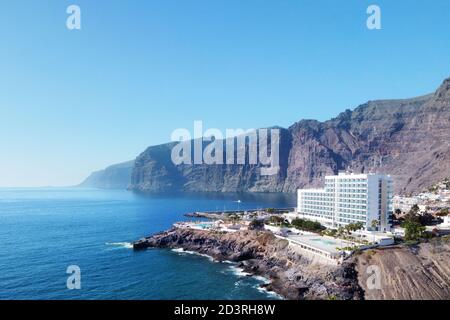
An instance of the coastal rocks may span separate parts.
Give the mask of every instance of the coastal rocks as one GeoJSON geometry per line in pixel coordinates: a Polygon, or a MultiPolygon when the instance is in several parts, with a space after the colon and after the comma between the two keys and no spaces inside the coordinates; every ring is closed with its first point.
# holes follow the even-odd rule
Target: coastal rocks
{"type": "Polygon", "coordinates": [[[275,292],[288,299],[341,299],[345,300],[356,299],[423,299],[427,300],[450,299],[450,239],[445,237],[433,239],[415,246],[397,246],[366,250],[354,255],[340,265],[334,266],[321,263],[292,250],[287,241],[277,238],[268,231],[245,231],[230,233],[225,233],[197,230],[175,228],[137,241],[133,245],[136,250],[148,248],[180,248],[210,256],[219,261],[233,261],[247,273],[266,277],[271,281],[262,285],[266,290],[275,292]],[[373,282],[375,274],[378,278],[373,282]],[[371,283],[379,283],[374,287],[371,283]]]}
{"type": "Polygon", "coordinates": [[[230,233],[225,233],[197,230],[176,228],[139,240],[133,244],[135,249],[154,248],[181,248],[185,250],[193,251],[210,256],[219,261],[234,261],[246,272],[268,278],[272,281],[264,285],[266,290],[275,292],[288,299],[362,299],[362,292],[358,285],[357,275],[353,270],[353,265],[345,263],[339,266],[332,266],[312,261],[292,250],[287,241],[276,238],[272,233],[264,231],[245,231],[230,233]]]}

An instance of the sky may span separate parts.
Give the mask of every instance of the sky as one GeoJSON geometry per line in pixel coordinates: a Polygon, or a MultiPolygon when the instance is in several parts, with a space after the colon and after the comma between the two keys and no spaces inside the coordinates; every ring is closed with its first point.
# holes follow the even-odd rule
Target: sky
{"type": "Polygon", "coordinates": [[[68,186],[78,184],[91,172],[115,163],[133,159],[148,146],[168,142],[173,131],[178,128],[188,128],[192,133],[194,120],[202,120],[205,128],[240,128],[247,129],[277,125],[286,127],[302,119],[326,120],[369,100],[413,97],[433,92],[450,73],[450,0],[384,1],[347,0],[343,1],[308,0],[86,0],[10,1],[0,0],[0,187],[68,186]],[[381,30],[369,30],[366,25],[367,7],[376,3],[381,9],[381,30]],[[81,8],[81,30],[68,30],[66,8],[73,3],[81,8]]]}

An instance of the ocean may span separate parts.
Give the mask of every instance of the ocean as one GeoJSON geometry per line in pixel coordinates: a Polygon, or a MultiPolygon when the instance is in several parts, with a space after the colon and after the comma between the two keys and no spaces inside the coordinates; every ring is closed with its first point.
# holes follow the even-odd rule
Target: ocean
{"type": "Polygon", "coordinates": [[[275,294],[267,292],[258,287],[265,279],[247,276],[233,264],[215,262],[207,257],[179,250],[156,249],[134,252],[130,243],[142,237],[170,228],[174,222],[187,219],[185,213],[203,210],[228,210],[272,207],[295,207],[295,198],[289,195],[271,194],[178,194],[142,195],[123,190],[107,190],[72,188],[23,188],[17,189],[0,189],[0,299],[279,299],[275,294]],[[77,265],[81,272],[81,289],[67,290],[67,266],[77,265]]]}

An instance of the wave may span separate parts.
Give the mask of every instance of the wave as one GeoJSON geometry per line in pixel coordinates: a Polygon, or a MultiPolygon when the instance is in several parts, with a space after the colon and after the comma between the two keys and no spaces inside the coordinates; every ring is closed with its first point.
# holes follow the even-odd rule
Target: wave
{"type": "Polygon", "coordinates": [[[259,281],[265,284],[267,284],[271,283],[271,279],[270,281],[268,278],[261,276],[254,276],[252,277],[259,281]]]}
{"type": "Polygon", "coordinates": [[[241,277],[248,277],[252,275],[249,273],[244,271],[244,269],[236,266],[231,266],[227,269],[236,276],[241,277]]]}
{"type": "Polygon", "coordinates": [[[255,288],[259,291],[267,295],[267,296],[275,298],[280,300],[284,300],[284,298],[280,295],[277,293],[273,291],[268,291],[266,288],[259,285],[255,286],[255,288]]]}
{"type": "MultiPolygon", "coordinates": [[[[269,291],[264,287],[261,286],[261,284],[268,284],[272,281],[267,278],[259,275],[252,275],[251,273],[245,272],[243,268],[236,266],[236,263],[228,260],[225,260],[221,262],[230,265],[225,272],[228,272],[240,278],[244,278],[250,277],[260,282],[254,286],[257,290],[265,294],[269,297],[278,299],[283,300],[283,297],[277,293],[273,291],[269,291]]],[[[212,257],[208,255],[199,253],[194,251],[186,250],[182,248],[177,248],[170,250],[180,254],[191,254],[201,256],[208,258],[212,262],[219,262],[212,257]]],[[[241,285],[240,280],[234,283],[236,287],[241,285]]]]}
{"type": "Polygon", "coordinates": [[[133,244],[128,242],[114,242],[110,243],[108,242],[104,244],[107,244],[105,245],[111,246],[124,248],[131,249],[133,248],[133,244]]]}
{"type": "Polygon", "coordinates": [[[172,249],[172,251],[181,254],[189,254],[196,255],[208,258],[211,262],[219,262],[213,258],[213,257],[206,254],[199,253],[194,251],[186,250],[185,250],[182,248],[175,248],[177,249],[172,249]]]}

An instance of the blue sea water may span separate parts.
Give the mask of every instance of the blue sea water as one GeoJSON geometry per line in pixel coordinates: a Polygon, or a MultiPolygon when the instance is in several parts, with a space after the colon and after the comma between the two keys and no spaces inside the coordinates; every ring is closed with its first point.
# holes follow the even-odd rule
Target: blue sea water
{"type": "Polygon", "coordinates": [[[135,253],[130,247],[130,242],[170,227],[174,222],[187,219],[184,213],[202,210],[233,209],[295,206],[295,199],[289,196],[261,194],[257,195],[229,194],[139,195],[128,191],[67,188],[48,188],[44,189],[0,189],[0,299],[272,299],[277,297],[258,288],[263,280],[242,275],[232,264],[213,262],[203,256],[163,249],[151,249],[135,253]],[[68,290],[66,285],[67,277],[66,270],[69,265],[78,265],[81,270],[81,290],[68,290]]]}

